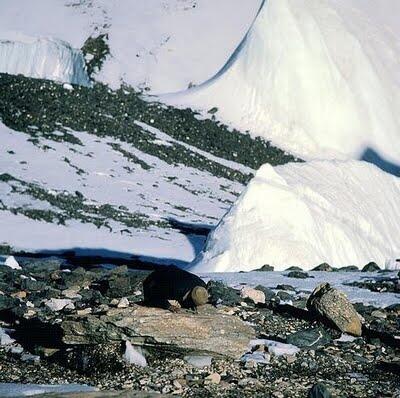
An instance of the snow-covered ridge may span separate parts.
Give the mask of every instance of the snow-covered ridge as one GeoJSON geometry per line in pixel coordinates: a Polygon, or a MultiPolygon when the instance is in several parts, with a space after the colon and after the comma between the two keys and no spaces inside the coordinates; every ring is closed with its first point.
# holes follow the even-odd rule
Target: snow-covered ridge
{"type": "Polygon", "coordinates": [[[90,86],[90,81],[86,71],[84,58],[81,51],[73,48],[67,43],[57,39],[46,37],[32,37],[19,34],[2,33],[0,36],[0,73],[21,74],[28,77],[41,78],[67,83],[77,84],[86,86],[90,86]]]}
{"type": "Polygon", "coordinates": [[[180,94],[165,97],[165,101],[175,104],[208,109],[213,105],[219,108],[218,117],[242,130],[250,130],[253,134],[263,136],[281,147],[306,159],[337,158],[345,156],[361,158],[368,147],[392,161],[398,162],[400,158],[400,149],[397,144],[400,133],[400,28],[391,21],[391,16],[400,13],[400,6],[397,0],[374,2],[366,0],[268,0],[264,4],[244,42],[229,60],[224,68],[204,84],[180,94]]]}
{"type": "Polygon", "coordinates": [[[376,167],[365,162],[353,161],[312,161],[307,163],[286,165],[273,168],[269,165],[262,166],[246,189],[209,237],[204,250],[194,263],[194,272],[250,271],[259,268],[265,264],[274,265],[276,270],[282,270],[292,266],[300,266],[305,269],[310,269],[321,263],[326,262],[336,267],[340,266],[355,265],[360,267],[373,260],[383,267],[388,259],[399,258],[400,210],[400,179],[383,172],[376,167]]]}

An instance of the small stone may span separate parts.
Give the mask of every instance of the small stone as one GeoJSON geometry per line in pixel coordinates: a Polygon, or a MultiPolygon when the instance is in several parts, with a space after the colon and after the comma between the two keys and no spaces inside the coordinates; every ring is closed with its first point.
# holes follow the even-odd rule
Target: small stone
{"type": "Polygon", "coordinates": [[[124,297],[118,302],[117,307],[120,308],[125,308],[129,307],[129,300],[125,297],[124,297]]]}
{"type": "Polygon", "coordinates": [[[73,299],[77,298],[78,299],[82,298],[83,297],[79,294],[78,293],[80,289],[79,287],[74,287],[76,288],[69,288],[63,291],[62,293],[66,298],[73,299]]]}
{"type": "Polygon", "coordinates": [[[185,356],[184,359],[187,362],[191,365],[195,367],[200,368],[211,366],[212,358],[211,356],[197,356],[191,355],[189,356],[185,356]]]}
{"type": "Polygon", "coordinates": [[[77,315],[82,316],[88,315],[92,313],[92,308],[84,308],[86,309],[77,310],[77,315]]]}
{"type": "Polygon", "coordinates": [[[208,375],[205,379],[206,384],[219,384],[221,380],[221,377],[219,373],[213,373],[209,375],[208,375]]]}
{"type": "Polygon", "coordinates": [[[264,304],[265,302],[265,293],[261,291],[247,286],[242,288],[240,294],[242,298],[248,298],[252,300],[255,304],[261,303],[264,304]]]}
{"type": "Polygon", "coordinates": [[[74,309],[74,305],[71,299],[61,299],[51,298],[45,302],[45,305],[51,310],[56,312],[61,310],[65,308],[74,309]]]}
{"type": "Polygon", "coordinates": [[[22,299],[26,298],[27,294],[26,291],[21,291],[17,292],[13,293],[12,292],[11,297],[13,297],[17,298],[22,299]]]}

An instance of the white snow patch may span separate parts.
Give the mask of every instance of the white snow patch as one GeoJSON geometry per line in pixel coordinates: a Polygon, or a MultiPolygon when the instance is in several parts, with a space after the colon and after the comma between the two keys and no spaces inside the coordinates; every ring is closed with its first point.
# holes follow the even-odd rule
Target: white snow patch
{"type": "Polygon", "coordinates": [[[262,345],[268,347],[268,351],[276,356],[288,355],[291,356],[297,354],[300,350],[299,348],[291,344],[288,344],[275,341],[266,339],[256,339],[250,341],[250,346],[255,347],[253,346],[262,345]]]}
{"type": "Polygon", "coordinates": [[[193,271],[201,272],[248,271],[259,268],[265,264],[274,265],[276,270],[282,270],[292,266],[299,266],[308,270],[321,263],[326,262],[336,267],[350,265],[362,266],[371,261],[383,266],[388,258],[397,258],[400,252],[400,244],[397,238],[400,233],[400,225],[398,221],[400,214],[400,179],[385,173],[369,163],[356,161],[314,161],[306,163],[293,163],[273,168],[269,165],[262,166],[246,189],[208,238],[204,251],[195,259],[193,271]]]}
{"type": "Polygon", "coordinates": [[[5,261],[5,265],[13,269],[19,270],[22,269],[18,262],[17,261],[14,256],[9,256],[5,261]]]}
{"type": "Polygon", "coordinates": [[[185,92],[161,98],[167,102],[185,106],[192,106],[206,110],[213,106],[219,108],[216,117],[244,131],[249,130],[252,134],[264,137],[280,147],[307,159],[336,158],[344,155],[359,158],[367,148],[371,148],[392,161],[400,161],[400,148],[398,144],[400,125],[400,27],[394,16],[400,14],[400,2],[396,0],[375,1],[367,0],[267,0],[264,4],[255,22],[242,43],[219,72],[203,84],[185,92]]]}
{"type": "Polygon", "coordinates": [[[125,352],[123,356],[124,360],[129,364],[138,365],[136,366],[145,367],[147,366],[147,361],[140,347],[133,347],[131,343],[128,341],[126,341],[126,348],[125,352]]]}
{"type": "Polygon", "coordinates": [[[21,74],[28,77],[47,79],[62,82],[75,84],[89,86],[90,82],[85,67],[85,62],[81,51],[73,48],[66,42],[48,37],[30,37],[15,33],[8,33],[0,32],[0,72],[16,75],[21,74]]]}

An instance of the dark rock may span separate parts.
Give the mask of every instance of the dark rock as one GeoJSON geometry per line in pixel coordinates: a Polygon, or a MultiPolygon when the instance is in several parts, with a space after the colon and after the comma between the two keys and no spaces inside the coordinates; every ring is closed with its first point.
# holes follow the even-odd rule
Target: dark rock
{"type": "Polygon", "coordinates": [[[276,289],[284,290],[288,291],[292,291],[295,292],[296,290],[293,286],[285,284],[278,284],[276,287],[276,289]]]}
{"type": "Polygon", "coordinates": [[[93,273],[86,271],[82,268],[79,267],[71,272],[62,272],[58,275],[60,275],[60,279],[59,284],[64,288],[69,288],[74,286],[83,287],[88,287],[95,278],[95,276],[93,273]]]}
{"type": "Polygon", "coordinates": [[[330,266],[330,265],[326,263],[323,263],[311,270],[314,271],[318,271],[333,272],[334,270],[334,268],[330,266]]]}
{"type": "Polygon", "coordinates": [[[375,272],[380,270],[380,267],[374,262],[370,262],[363,267],[361,271],[364,272],[375,272]]]}
{"type": "Polygon", "coordinates": [[[309,329],[296,332],[290,335],[286,339],[287,343],[295,345],[300,348],[311,348],[315,349],[315,348],[329,344],[333,340],[329,334],[325,329],[321,328],[317,328],[315,329],[309,329]]]}
{"type": "Polygon", "coordinates": [[[209,302],[214,305],[219,304],[223,304],[229,306],[235,306],[239,304],[242,300],[238,291],[224,284],[223,282],[210,280],[206,286],[210,296],[209,298],[209,302]]]}
{"type": "Polygon", "coordinates": [[[308,398],[332,398],[332,396],[331,394],[325,385],[321,383],[317,383],[309,390],[308,394],[308,398]]]}
{"type": "Polygon", "coordinates": [[[119,268],[118,271],[114,270],[111,275],[107,275],[99,282],[97,287],[93,286],[92,287],[97,289],[105,296],[112,298],[119,298],[132,295],[138,290],[142,290],[142,283],[150,273],[147,271],[136,271],[124,273],[123,269],[119,268]]]}
{"type": "Polygon", "coordinates": [[[274,267],[267,264],[263,265],[261,268],[254,270],[256,271],[265,272],[274,271],[274,267]]]}
{"type": "Polygon", "coordinates": [[[351,265],[349,266],[345,266],[338,269],[337,271],[344,272],[358,272],[359,270],[357,266],[351,265]]]}
{"type": "Polygon", "coordinates": [[[334,325],[343,332],[357,336],[361,336],[361,323],[359,315],[344,293],[332,287],[327,283],[322,283],[316,287],[310,296],[307,302],[307,308],[313,313],[320,317],[324,320],[334,325]]]}
{"type": "Polygon", "coordinates": [[[292,266],[288,268],[284,271],[303,271],[303,269],[297,266],[292,266]]]}
{"type": "Polygon", "coordinates": [[[4,311],[9,310],[15,307],[18,307],[19,305],[19,301],[17,298],[13,298],[8,296],[0,295],[0,311],[4,311]]]}
{"type": "Polygon", "coordinates": [[[290,300],[291,302],[294,298],[293,296],[285,291],[278,291],[277,296],[281,299],[279,300],[288,301],[290,300]]]}
{"type": "Polygon", "coordinates": [[[60,270],[61,266],[65,264],[65,260],[60,258],[54,257],[39,259],[30,258],[22,257],[17,257],[17,260],[25,272],[27,271],[31,273],[36,275],[41,274],[45,276],[55,271],[60,270]]]}
{"type": "Polygon", "coordinates": [[[287,275],[287,277],[294,278],[305,279],[310,277],[306,272],[300,271],[290,271],[287,275]]]}
{"type": "Polygon", "coordinates": [[[35,280],[30,278],[25,278],[27,279],[22,279],[21,284],[21,289],[33,292],[34,291],[38,291],[46,289],[47,286],[45,282],[35,280]]]}

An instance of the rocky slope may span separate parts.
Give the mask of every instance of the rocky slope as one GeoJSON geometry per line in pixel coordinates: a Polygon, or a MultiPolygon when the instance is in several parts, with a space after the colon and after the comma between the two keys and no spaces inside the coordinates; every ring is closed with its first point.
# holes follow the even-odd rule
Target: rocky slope
{"type": "Polygon", "coordinates": [[[340,299],[333,308],[328,289],[314,293],[311,300],[303,295],[292,295],[297,289],[287,284],[272,289],[261,287],[237,290],[215,281],[209,281],[210,304],[200,308],[197,314],[183,309],[177,314],[141,306],[142,293],[141,282],[148,272],[119,267],[111,270],[96,267],[89,270],[73,268],[59,257],[43,260],[20,258],[21,270],[0,267],[0,313],[2,327],[8,334],[2,334],[3,346],[0,351],[1,382],[40,383],[85,383],[103,390],[138,390],[195,397],[264,397],[304,397],[313,384],[321,381],[336,397],[392,397],[400,392],[399,304],[380,309],[358,303],[353,307],[342,294],[334,290],[340,299]],[[340,332],[344,313],[350,319],[363,320],[362,335],[353,337],[340,332]],[[130,341],[147,362],[147,367],[126,363],[126,341],[130,341]],[[326,305],[321,298],[327,293],[326,305]],[[10,342],[8,335],[17,341],[10,342]],[[289,297],[293,304],[286,304],[289,297]]]}

